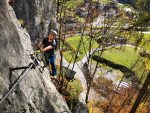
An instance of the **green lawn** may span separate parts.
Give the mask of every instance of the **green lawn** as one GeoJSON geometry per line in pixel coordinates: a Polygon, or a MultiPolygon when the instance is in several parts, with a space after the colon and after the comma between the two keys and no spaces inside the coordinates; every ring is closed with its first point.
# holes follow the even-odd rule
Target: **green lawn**
{"type": "MultiPolygon", "coordinates": [[[[93,49],[98,47],[97,41],[96,43],[93,39],[92,42],[91,39],[87,36],[83,36],[82,40],[83,38],[81,45],[80,43],[79,53],[79,57],[78,55],[77,61],[81,60],[89,50],[90,42],[91,41],[91,46],[92,44],[91,48],[93,49]]],[[[77,48],[78,49],[81,38],[81,36],[75,36],[67,38],[66,39],[65,41],[68,43],[70,43],[70,44],[77,52],[77,48]]],[[[71,61],[69,60],[73,57],[71,56],[76,56],[74,55],[76,54],[71,51],[65,51],[67,52],[63,52],[65,53],[63,54],[65,59],[68,61],[71,61]]]]}
{"type": "MultiPolygon", "coordinates": [[[[135,63],[138,58],[139,50],[134,51],[136,50],[135,49],[130,47],[122,47],[122,49],[119,48],[115,49],[110,49],[104,52],[103,55],[106,59],[112,59],[110,60],[114,62],[128,67],[129,68],[135,63]]],[[[90,38],[88,36],[84,36],[83,38],[83,42],[80,47],[79,50],[79,58],[76,60],[78,61],[82,59],[86,52],[88,52],[89,48],[89,46],[90,38]]],[[[75,47],[76,51],[78,46],[79,46],[79,41],[80,43],[81,36],[72,36],[74,37],[67,38],[66,41],[67,42],[71,44],[74,49],[75,47]]],[[[72,56],[76,54],[72,53],[74,52],[68,51],[64,53],[64,56],[67,61],[69,61],[72,57],[72,56]]],[[[149,34],[145,34],[144,36],[144,40],[143,41],[142,39],[142,43],[146,41],[145,40],[149,40],[149,36],[150,36],[149,34]]],[[[144,47],[144,48],[148,48],[145,50],[150,50],[150,43],[146,43],[144,47]]],[[[98,45],[93,39],[92,44],[93,44],[92,48],[94,48],[98,47],[98,45]]]]}
{"type": "Polygon", "coordinates": [[[144,39],[142,40],[142,44],[144,44],[143,47],[146,50],[150,52],[150,34],[144,34],[144,39]],[[144,43],[145,43],[145,44],[144,43]]]}
{"type": "Polygon", "coordinates": [[[119,64],[123,65],[129,68],[135,63],[138,58],[139,50],[135,51],[135,49],[130,47],[123,47],[119,48],[115,48],[107,50],[102,54],[102,58],[103,57],[116,63],[119,64]]]}
{"type": "MultiPolygon", "coordinates": [[[[140,77],[144,69],[143,60],[144,59],[139,56],[139,51],[141,50],[135,50],[135,48],[129,47],[124,47],[120,48],[115,48],[107,50],[102,54],[102,58],[103,57],[118,64],[124,65],[125,66],[129,68],[130,68],[134,65],[133,71],[140,77]],[[135,64],[138,58],[140,59],[136,65],[135,64]]],[[[85,53],[87,53],[89,49],[89,45],[90,39],[88,36],[83,36],[83,40],[79,49],[79,56],[76,61],[78,61],[82,59],[85,55],[85,53]]],[[[77,47],[79,46],[79,41],[80,43],[81,36],[74,36],[72,37],[66,38],[66,42],[70,43],[73,48],[77,51],[77,47]]],[[[75,53],[72,51],[67,51],[63,53],[65,59],[69,62],[72,57],[73,57],[72,63],[73,62],[75,57],[75,53]]],[[[144,36],[140,45],[141,46],[145,41],[150,40],[150,34],[144,34],[144,36]]],[[[150,42],[148,42],[143,46],[142,46],[145,50],[150,51],[150,42]]],[[[92,44],[92,48],[97,48],[98,46],[98,45],[93,39],[92,44]]]]}
{"type": "MultiPolygon", "coordinates": [[[[134,51],[136,50],[135,49],[131,47],[124,47],[120,48],[115,48],[107,50],[102,54],[102,57],[106,58],[106,59],[111,61],[115,63],[123,65],[131,69],[132,66],[134,68],[132,68],[134,72],[135,72],[138,77],[140,77],[141,76],[144,69],[144,67],[143,63],[144,59],[140,57],[139,52],[139,50],[134,51]],[[138,63],[135,62],[138,60],[138,63]]],[[[147,76],[145,75],[144,75],[145,77],[144,78],[147,76]]],[[[106,67],[108,68],[107,65],[106,67]]],[[[104,67],[105,69],[105,66],[104,67]]]]}
{"type": "Polygon", "coordinates": [[[73,62],[75,56],[72,51],[67,51],[63,53],[64,58],[65,58],[69,63],[71,59],[73,60],[70,62],[73,62]],[[73,59],[71,58],[73,57],[73,59]]]}

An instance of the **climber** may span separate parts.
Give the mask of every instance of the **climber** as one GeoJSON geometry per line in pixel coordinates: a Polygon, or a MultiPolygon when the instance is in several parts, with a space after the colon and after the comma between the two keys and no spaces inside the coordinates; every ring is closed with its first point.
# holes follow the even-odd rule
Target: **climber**
{"type": "Polygon", "coordinates": [[[53,30],[51,30],[51,33],[54,37],[54,39],[56,43],[55,50],[57,50],[58,46],[58,36],[57,31],[53,30]]]}
{"type": "Polygon", "coordinates": [[[51,32],[47,38],[44,38],[42,43],[40,49],[44,54],[45,59],[46,63],[46,65],[50,65],[51,67],[52,72],[51,74],[54,78],[58,78],[56,77],[57,71],[55,63],[55,59],[56,55],[55,54],[55,50],[57,45],[56,42],[57,32],[55,30],[51,30],[51,32]]]}

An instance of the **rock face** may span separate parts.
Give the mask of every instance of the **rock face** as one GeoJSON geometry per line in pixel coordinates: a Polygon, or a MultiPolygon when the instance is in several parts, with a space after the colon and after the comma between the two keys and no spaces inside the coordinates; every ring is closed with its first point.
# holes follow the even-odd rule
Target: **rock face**
{"type": "MultiPolygon", "coordinates": [[[[41,73],[39,65],[36,68],[29,71],[26,76],[19,84],[3,103],[0,103],[0,112],[3,113],[60,113],[66,111],[64,112],[70,113],[70,112],[65,102],[62,97],[57,91],[54,86],[50,81],[49,75],[48,74],[48,70],[44,69],[41,73]]],[[[23,70],[19,70],[15,71],[12,72],[12,76],[10,76],[9,68],[12,67],[26,66],[30,63],[32,62],[29,55],[32,51],[31,43],[30,38],[26,30],[21,27],[11,6],[9,6],[6,2],[6,0],[0,0],[0,47],[1,45],[0,52],[0,101],[4,96],[7,92],[8,92],[10,87],[12,87],[11,83],[15,83],[15,82],[23,70]]]]}
{"type": "Polygon", "coordinates": [[[89,113],[89,111],[86,105],[81,102],[80,101],[76,107],[75,111],[72,113],[89,113]]]}
{"type": "Polygon", "coordinates": [[[14,4],[13,7],[17,17],[20,21],[23,21],[24,26],[27,30],[29,33],[31,37],[32,42],[34,42],[38,39],[40,39],[44,37],[46,37],[50,30],[50,28],[54,29],[56,30],[57,28],[56,23],[56,19],[55,15],[56,11],[56,4],[54,0],[14,0],[14,4]]]}

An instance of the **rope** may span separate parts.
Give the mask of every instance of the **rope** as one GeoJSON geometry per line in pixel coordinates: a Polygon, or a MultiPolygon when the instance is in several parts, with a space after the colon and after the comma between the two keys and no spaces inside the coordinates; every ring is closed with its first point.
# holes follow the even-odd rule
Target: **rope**
{"type": "Polygon", "coordinates": [[[0,102],[1,105],[4,101],[15,88],[21,81],[26,75],[29,71],[29,70],[33,68],[34,64],[32,63],[30,64],[28,65],[30,65],[28,69],[26,69],[26,71],[20,75],[20,78],[18,80],[12,87],[8,92],[2,99],[0,102]]]}

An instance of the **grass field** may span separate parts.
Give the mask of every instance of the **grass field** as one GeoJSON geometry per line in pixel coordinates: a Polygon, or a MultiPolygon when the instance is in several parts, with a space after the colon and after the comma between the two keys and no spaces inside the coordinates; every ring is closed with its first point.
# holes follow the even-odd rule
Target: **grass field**
{"type": "MultiPolygon", "coordinates": [[[[111,59],[113,59],[110,61],[113,61],[117,63],[120,63],[125,66],[129,67],[135,62],[138,57],[139,50],[135,51],[135,49],[133,48],[128,47],[124,48],[122,46],[121,50],[120,48],[116,49],[111,49],[108,51],[104,52],[104,54],[103,54],[106,58],[111,59]]],[[[83,36],[83,40],[79,49],[79,58],[76,60],[78,61],[82,59],[85,54],[86,53],[87,53],[89,49],[89,45],[90,39],[88,36],[83,36]]],[[[66,42],[70,43],[75,50],[77,50],[78,45],[79,47],[79,41],[80,43],[81,36],[72,36],[74,37],[70,37],[66,39],[66,42]]],[[[141,43],[142,46],[145,50],[150,51],[150,42],[148,42],[144,44],[147,40],[150,40],[150,34],[144,34],[144,37],[141,43]]],[[[68,51],[64,53],[64,56],[67,61],[69,61],[74,54],[72,51],[68,51]]],[[[99,47],[98,46],[97,41],[96,43],[93,39],[92,43],[93,45],[92,44],[92,49],[95,48],[99,47]]]]}
{"type": "Polygon", "coordinates": [[[148,51],[150,52],[150,34],[144,34],[144,39],[142,40],[143,48],[148,51]]]}
{"type": "Polygon", "coordinates": [[[102,58],[103,57],[116,63],[119,64],[123,65],[129,68],[135,63],[138,58],[139,50],[134,51],[136,50],[135,49],[130,47],[120,47],[122,48],[118,47],[120,48],[115,48],[107,50],[102,54],[102,58]]]}
{"type": "MultiPolygon", "coordinates": [[[[106,59],[118,64],[120,64],[129,68],[133,70],[139,78],[140,78],[144,70],[144,58],[142,58],[139,54],[140,51],[137,49],[136,51],[134,48],[130,47],[123,47],[119,48],[115,48],[107,50],[102,54],[102,57],[106,58],[106,59]]],[[[103,68],[109,69],[109,67],[107,66],[103,66],[103,68]]],[[[146,76],[147,75],[144,75],[144,79],[146,76]]],[[[110,69],[112,69],[111,66],[110,69]]]]}
{"type": "MultiPolygon", "coordinates": [[[[133,71],[140,77],[144,69],[144,64],[143,66],[144,59],[139,56],[139,52],[140,50],[130,47],[122,47],[120,48],[115,48],[107,50],[102,54],[102,58],[103,57],[109,60],[118,64],[124,65],[125,66],[129,68],[132,68],[133,66],[133,71]],[[139,63],[136,63],[137,62],[139,63]]],[[[78,61],[82,59],[85,55],[85,53],[87,53],[89,49],[89,45],[90,39],[88,36],[84,36],[83,39],[83,40],[79,49],[79,56],[76,61],[78,61]]],[[[78,45],[79,47],[79,41],[80,43],[81,36],[74,36],[69,38],[68,39],[67,37],[66,42],[70,43],[75,50],[77,50],[78,45]]],[[[72,62],[73,62],[75,57],[75,53],[71,51],[67,51],[63,53],[65,59],[69,62],[71,58],[73,58],[72,62]]],[[[142,45],[145,41],[150,40],[149,36],[150,36],[149,34],[144,34],[144,38],[141,43],[140,45],[142,45]]],[[[143,46],[141,46],[145,49],[149,51],[150,49],[150,43],[148,42],[143,46]]],[[[93,39],[92,44],[92,48],[94,48],[98,47],[98,45],[93,39]]],[[[103,67],[105,67],[109,69],[109,67],[105,66],[103,67]]]]}
{"type": "MultiPolygon", "coordinates": [[[[91,40],[88,36],[83,36],[81,43],[82,44],[80,44],[81,37],[82,36],[74,36],[72,37],[66,38],[66,42],[70,44],[71,44],[71,45],[77,52],[78,48],[79,46],[79,49],[79,54],[77,55],[79,55],[77,61],[81,60],[89,50],[90,42],[91,41],[91,45],[91,49],[97,48],[98,46],[97,42],[93,40],[92,41],[91,40]],[[79,45],[79,43],[80,45],[80,48],[79,45]]],[[[63,52],[65,53],[63,54],[65,59],[68,61],[71,61],[69,60],[73,57],[75,57],[75,53],[74,53],[71,51],[65,51],[67,52],[63,52]]]]}

